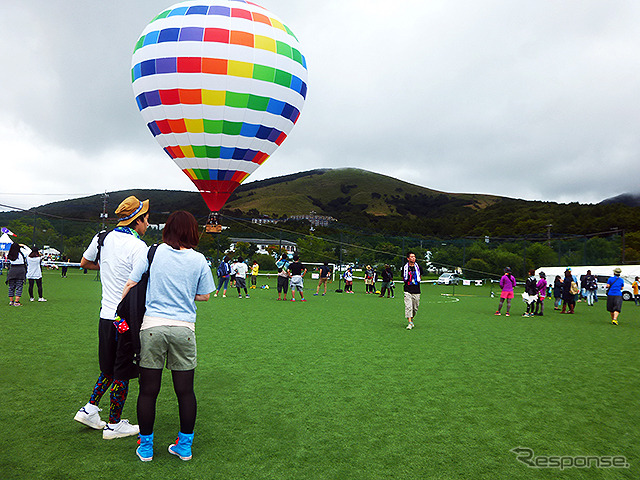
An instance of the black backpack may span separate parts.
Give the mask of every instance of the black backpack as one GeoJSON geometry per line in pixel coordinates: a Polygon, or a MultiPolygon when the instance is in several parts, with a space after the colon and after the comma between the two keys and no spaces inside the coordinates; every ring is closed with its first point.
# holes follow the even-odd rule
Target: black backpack
{"type": "Polygon", "coordinates": [[[119,333],[124,335],[129,334],[133,345],[134,355],[134,362],[137,366],[140,358],[140,340],[139,335],[140,329],[146,309],[146,293],[150,268],[158,245],[155,244],[149,248],[147,256],[149,267],[143,275],[138,283],[128,291],[127,295],[122,299],[117,308],[116,312],[120,319],[125,320],[129,328],[125,333],[119,333]]]}

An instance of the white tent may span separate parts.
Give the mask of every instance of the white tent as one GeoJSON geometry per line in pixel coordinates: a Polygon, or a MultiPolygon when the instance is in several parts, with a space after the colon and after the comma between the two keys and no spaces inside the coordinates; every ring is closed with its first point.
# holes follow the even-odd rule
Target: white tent
{"type": "Polygon", "coordinates": [[[9,236],[8,234],[4,233],[0,238],[0,251],[9,251],[10,247],[13,242],[9,236]]]}

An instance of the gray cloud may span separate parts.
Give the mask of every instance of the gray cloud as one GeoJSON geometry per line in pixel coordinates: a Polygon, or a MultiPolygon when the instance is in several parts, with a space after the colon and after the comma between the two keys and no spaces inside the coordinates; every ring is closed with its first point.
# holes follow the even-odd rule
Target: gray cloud
{"type": "MultiPolygon", "coordinates": [[[[248,181],[314,168],[351,166],[371,170],[437,190],[493,194],[541,200],[594,202],[623,192],[638,190],[635,170],[640,151],[638,102],[640,53],[640,3],[620,0],[543,1],[406,1],[398,5],[385,2],[352,0],[305,3],[291,0],[269,0],[262,3],[288,23],[300,40],[309,65],[309,95],[300,120],[282,147],[248,181]]],[[[149,135],[134,103],[129,72],[133,46],[145,24],[166,5],[150,0],[102,2],[67,2],[33,1],[8,4],[0,18],[1,60],[6,67],[0,98],[0,133],[5,161],[17,169],[17,181],[0,188],[0,203],[15,204],[18,200],[3,193],[85,193],[136,187],[193,189],[188,181],[149,135]]],[[[51,198],[20,196],[21,207],[48,202],[51,198]]]]}

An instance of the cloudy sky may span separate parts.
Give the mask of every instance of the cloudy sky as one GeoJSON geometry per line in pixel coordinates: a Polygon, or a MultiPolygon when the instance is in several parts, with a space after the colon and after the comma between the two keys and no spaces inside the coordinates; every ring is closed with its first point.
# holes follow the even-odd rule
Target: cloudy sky
{"type": "MultiPolygon", "coordinates": [[[[350,0],[257,0],[292,28],[300,42],[309,67],[309,91],[301,118],[283,145],[247,182],[317,168],[358,167],[442,191],[493,194],[535,200],[594,202],[625,192],[637,192],[640,164],[640,1],[631,0],[406,0],[402,2],[350,0]]],[[[151,136],[136,106],[130,82],[131,56],[134,44],[151,18],[175,2],[156,0],[112,0],[108,2],[29,0],[4,4],[0,22],[2,85],[0,92],[0,139],[2,162],[0,204],[26,208],[68,198],[131,188],[196,190],[151,136]]]]}

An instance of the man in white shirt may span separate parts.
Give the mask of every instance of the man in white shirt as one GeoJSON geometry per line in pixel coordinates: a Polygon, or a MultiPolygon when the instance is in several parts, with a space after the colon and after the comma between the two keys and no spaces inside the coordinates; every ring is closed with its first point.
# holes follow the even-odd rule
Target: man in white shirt
{"type": "Polygon", "coordinates": [[[246,276],[249,269],[242,257],[239,257],[237,262],[233,266],[232,268],[235,273],[236,281],[236,287],[240,298],[242,298],[241,289],[244,289],[245,295],[247,299],[249,296],[246,285],[246,276]]]}
{"type": "Polygon", "coordinates": [[[130,436],[139,434],[138,425],[132,425],[125,419],[120,419],[128,391],[129,379],[137,377],[137,369],[133,362],[134,350],[129,332],[119,333],[114,323],[116,316],[116,309],[121,299],[124,287],[134,266],[140,258],[145,256],[148,248],[141,238],[146,232],[148,225],[149,200],[141,202],[134,196],[130,196],[121,203],[115,212],[119,219],[117,226],[112,232],[102,232],[93,238],[81,261],[81,268],[101,270],[102,298],[99,325],[99,363],[101,372],[88,403],[77,412],[74,419],[92,428],[103,430],[103,439],[110,439],[130,436]],[[98,405],[100,400],[111,386],[109,422],[101,421],[98,405]]]}

